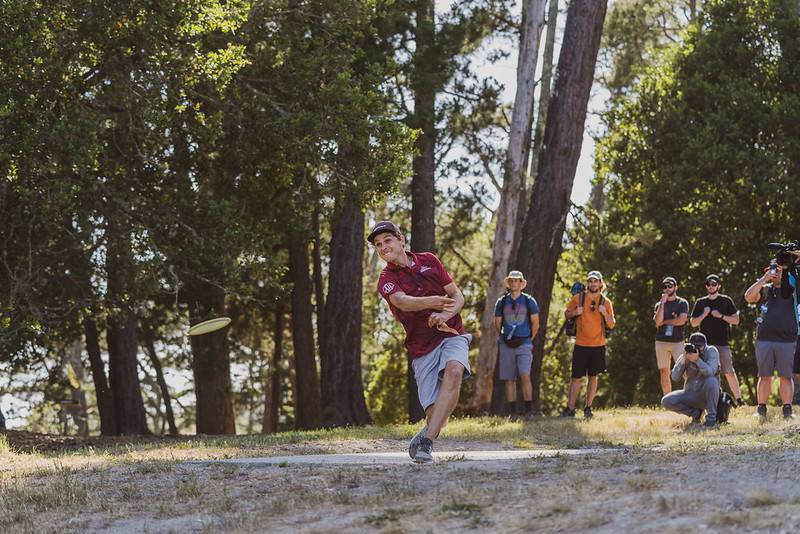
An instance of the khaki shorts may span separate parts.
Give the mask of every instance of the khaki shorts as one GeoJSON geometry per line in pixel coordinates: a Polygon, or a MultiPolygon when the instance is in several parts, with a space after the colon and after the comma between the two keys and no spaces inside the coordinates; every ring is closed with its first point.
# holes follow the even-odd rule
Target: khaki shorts
{"type": "Polygon", "coordinates": [[[732,354],[729,346],[717,346],[719,354],[720,362],[720,369],[723,374],[730,374],[735,372],[732,361],[732,354]]]}
{"type": "Polygon", "coordinates": [[[672,367],[671,360],[675,361],[684,351],[684,342],[677,342],[655,341],[655,349],[658,369],[669,369],[672,367]]]}
{"type": "Polygon", "coordinates": [[[411,361],[417,384],[419,400],[424,410],[435,403],[439,394],[446,364],[450,361],[457,361],[464,367],[463,379],[468,378],[471,374],[468,354],[469,346],[472,337],[469,333],[446,338],[433,350],[427,354],[411,361]]]}

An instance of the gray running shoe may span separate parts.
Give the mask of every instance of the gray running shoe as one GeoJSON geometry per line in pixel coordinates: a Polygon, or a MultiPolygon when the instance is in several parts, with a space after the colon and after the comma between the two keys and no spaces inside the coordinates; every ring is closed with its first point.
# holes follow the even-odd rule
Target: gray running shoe
{"type": "Polygon", "coordinates": [[[420,440],[414,459],[415,463],[428,463],[433,461],[432,452],[432,442],[428,437],[424,437],[420,440]]]}
{"type": "Polygon", "coordinates": [[[575,416],[575,410],[567,407],[563,409],[560,415],[561,418],[574,418],[575,416]]]}
{"type": "Polygon", "coordinates": [[[418,433],[414,435],[409,444],[408,452],[411,459],[415,459],[420,441],[426,436],[427,429],[427,425],[424,425],[422,429],[418,433]]]}

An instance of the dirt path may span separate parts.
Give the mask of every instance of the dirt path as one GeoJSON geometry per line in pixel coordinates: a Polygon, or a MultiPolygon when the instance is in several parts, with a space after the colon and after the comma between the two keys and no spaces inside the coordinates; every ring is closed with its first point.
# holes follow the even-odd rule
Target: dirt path
{"type": "MultiPolygon", "coordinates": [[[[497,461],[461,460],[422,465],[405,462],[398,464],[356,464],[248,463],[180,464],[165,473],[146,475],[139,485],[136,497],[112,513],[90,514],[79,526],[91,531],[135,532],[204,531],[263,532],[338,532],[343,531],[436,532],[493,530],[515,532],[622,532],[705,531],[720,532],[741,531],[792,532],[800,531],[800,485],[797,481],[800,450],[789,447],[780,449],[720,450],[686,453],[652,450],[606,451],[583,454],[549,454],[497,461]]],[[[126,484],[123,472],[112,474],[107,482],[126,484]]]]}

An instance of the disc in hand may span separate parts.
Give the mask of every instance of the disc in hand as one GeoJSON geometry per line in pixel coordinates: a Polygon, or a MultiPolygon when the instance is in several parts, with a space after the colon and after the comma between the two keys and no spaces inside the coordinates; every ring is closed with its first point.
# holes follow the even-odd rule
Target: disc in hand
{"type": "Polygon", "coordinates": [[[229,325],[232,320],[228,317],[218,317],[198,323],[190,327],[188,331],[188,334],[193,336],[207,334],[223,328],[229,325]]]}

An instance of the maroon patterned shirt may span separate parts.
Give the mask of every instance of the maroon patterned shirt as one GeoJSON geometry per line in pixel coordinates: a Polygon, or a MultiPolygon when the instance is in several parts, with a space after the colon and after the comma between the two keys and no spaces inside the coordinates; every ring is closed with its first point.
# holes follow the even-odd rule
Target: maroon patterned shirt
{"type": "MultiPolygon", "coordinates": [[[[391,303],[390,296],[397,292],[402,292],[411,297],[448,296],[443,287],[453,282],[440,260],[433,253],[416,253],[406,252],[410,262],[410,268],[388,263],[381,273],[377,285],[379,293],[389,303],[390,309],[395,318],[402,323],[406,333],[406,345],[411,360],[425,355],[434,350],[444,339],[456,335],[428,326],[428,318],[435,310],[430,309],[408,312],[401,311],[391,303]]],[[[462,335],[464,330],[460,315],[457,314],[445,323],[462,335]]]]}

